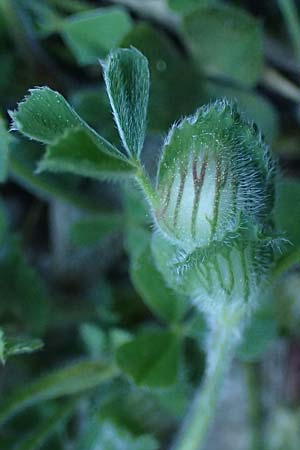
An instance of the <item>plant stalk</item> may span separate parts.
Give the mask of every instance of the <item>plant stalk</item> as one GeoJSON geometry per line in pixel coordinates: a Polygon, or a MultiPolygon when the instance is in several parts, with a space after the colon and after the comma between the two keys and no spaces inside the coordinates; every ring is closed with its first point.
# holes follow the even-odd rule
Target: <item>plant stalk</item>
{"type": "Polygon", "coordinates": [[[243,313],[235,311],[217,321],[212,329],[207,348],[207,369],[203,383],[198,389],[195,394],[191,408],[184,421],[178,436],[171,450],[201,450],[206,440],[210,425],[214,417],[220,390],[227,372],[232,360],[236,347],[240,340],[241,323],[243,323],[243,313]]]}
{"type": "Polygon", "coordinates": [[[150,203],[151,207],[154,208],[158,205],[158,198],[152,183],[149,177],[142,166],[138,163],[137,164],[138,170],[136,174],[136,179],[138,183],[142,189],[147,199],[150,203]]]}
{"type": "Polygon", "coordinates": [[[286,78],[278,71],[270,67],[266,67],[264,71],[262,80],[264,85],[268,88],[271,89],[283,97],[292,101],[299,103],[300,99],[300,91],[299,87],[286,78]]]}

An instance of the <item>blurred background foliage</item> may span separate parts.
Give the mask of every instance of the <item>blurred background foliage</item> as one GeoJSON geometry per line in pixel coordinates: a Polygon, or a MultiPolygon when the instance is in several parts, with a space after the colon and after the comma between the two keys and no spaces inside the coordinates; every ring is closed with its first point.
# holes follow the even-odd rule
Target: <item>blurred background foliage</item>
{"type": "Polygon", "coordinates": [[[1,184],[0,225],[0,448],[4,450],[150,450],[167,449],[204,369],[203,343],[206,331],[202,317],[182,298],[165,285],[153,262],[149,248],[151,221],[142,199],[132,187],[63,175],[38,174],[34,171],[43,151],[42,146],[10,132],[8,110],[13,109],[30,87],[46,85],[62,93],[87,122],[113,143],[120,145],[104,87],[100,63],[113,48],[135,46],[148,57],[151,74],[151,84],[147,139],[143,155],[150,172],[154,174],[161,143],[170,125],[203,104],[223,96],[238,102],[241,110],[259,126],[278,158],[281,169],[275,219],[287,242],[274,270],[274,282],[248,329],[224,393],[216,423],[208,444],[210,450],[297,450],[300,442],[300,104],[300,2],[289,0],[210,0],[43,0],[0,0],[0,178],[1,184]]]}

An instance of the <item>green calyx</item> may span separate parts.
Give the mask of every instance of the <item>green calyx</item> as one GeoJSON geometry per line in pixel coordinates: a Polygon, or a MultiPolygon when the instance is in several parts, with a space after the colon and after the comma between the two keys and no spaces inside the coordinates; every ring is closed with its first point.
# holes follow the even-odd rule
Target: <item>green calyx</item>
{"type": "Polygon", "coordinates": [[[274,201],[274,186],[275,168],[268,149],[255,125],[247,122],[238,111],[236,107],[224,99],[199,109],[194,116],[186,118],[172,128],[165,142],[158,170],[156,189],[161,202],[155,210],[155,219],[158,227],[166,238],[190,252],[198,247],[207,245],[213,241],[221,241],[227,233],[237,231],[243,222],[258,224],[264,229],[271,226],[270,219],[274,201]]]}
{"type": "Polygon", "coordinates": [[[215,241],[206,247],[200,247],[189,253],[164,238],[162,234],[158,232],[153,235],[152,244],[152,250],[157,267],[161,272],[172,288],[181,293],[189,296],[198,308],[209,315],[216,315],[225,307],[243,305],[249,313],[256,305],[258,297],[268,278],[268,274],[273,261],[274,251],[274,242],[272,238],[252,239],[242,234],[238,237],[228,236],[228,240],[221,242],[215,241]]]}

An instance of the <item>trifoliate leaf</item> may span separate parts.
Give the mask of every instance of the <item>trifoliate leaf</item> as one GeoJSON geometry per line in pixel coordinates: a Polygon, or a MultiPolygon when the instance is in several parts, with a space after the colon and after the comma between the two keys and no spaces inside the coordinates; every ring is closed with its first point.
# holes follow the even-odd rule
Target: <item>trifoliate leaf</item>
{"type": "Polygon", "coordinates": [[[94,139],[100,151],[113,154],[122,159],[122,154],[111,144],[103,138],[86,124],[69,104],[61,94],[46,87],[41,87],[29,90],[30,94],[18,105],[18,110],[9,113],[13,119],[12,128],[17,130],[28,137],[46,144],[53,144],[69,130],[78,129],[82,129],[94,139]]]}
{"type": "Polygon", "coordinates": [[[109,8],[96,9],[70,16],[62,23],[61,33],[66,44],[74,54],[79,64],[83,65],[97,63],[98,59],[106,56],[111,49],[118,47],[122,39],[130,30],[132,26],[132,20],[125,10],[119,7],[107,7],[109,8]]]}
{"type": "Polygon", "coordinates": [[[20,104],[17,111],[10,113],[13,120],[13,127],[28,137],[49,144],[46,153],[39,166],[39,170],[50,170],[56,172],[68,172],[79,175],[100,179],[113,177],[118,178],[123,175],[131,175],[134,171],[133,167],[119,151],[87,125],[77,114],[60,94],[45,87],[31,90],[31,94],[20,104]]]}
{"type": "Polygon", "coordinates": [[[139,158],[144,143],[146,127],[146,121],[149,90],[149,72],[147,59],[136,49],[120,49],[111,53],[104,65],[104,75],[108,94],[120,136],[125,149],[129,156],[139,158]]]}

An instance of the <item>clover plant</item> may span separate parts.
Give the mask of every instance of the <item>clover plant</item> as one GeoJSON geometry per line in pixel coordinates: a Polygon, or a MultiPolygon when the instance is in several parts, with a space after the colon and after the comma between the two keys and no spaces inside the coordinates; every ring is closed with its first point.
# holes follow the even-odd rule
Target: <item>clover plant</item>
{"type": "Polygon", "coordinates": [[[299,117],[300,90],[298,85],[300,21],[296,1],[280,0],[274,3],[194,0],[119,0],[100,2],[89,0],[0,0],[0,181],[3,185],[0,204],[0,449],[6,450],[207,450],[295,450],[299,441],[299,326],[300,322],[299,279],[300,248],[299,117]],[[227,434],[230,419],[236,421],[227,434]]]}
{"type": "MultiPolygon", "coordinates": [[[[12,129],[47,145],[46,152],[39,164],[38,171],[68,172],[94,178],[116,180],[121,183],[127,178],[135,181],[135,189],[142,189],[153,223],[151,250],[156,267],[168,286],[177,294],[183,295],[187,303],[193,304],[204,314],[209,330],[206,346],[206,378],[196,396],[173,448],[177,450],[198,450],[202,445],[215,407],[220,385],[237,346],[268,282],[280,240],[275,231],[273,214],[276,191],[275,185],[277,176],[276,164],[257,126],[245,119],[234,103],[221,99],[200,108],[191,116],[182,119],[171,127],[163,145],[155,179],[151,179],[141,159],[141,154],[145,138],[149,89],[149,72],[147,59],[135,48],[114,50],[101,62],[107,91],[123,148],[117,148],[102,137],[83,120],[60,94],[46,87],[34,88],[11,114],[12,129]]],[[[124,357],[120,356],[120,366],[124,357]]]]}

